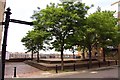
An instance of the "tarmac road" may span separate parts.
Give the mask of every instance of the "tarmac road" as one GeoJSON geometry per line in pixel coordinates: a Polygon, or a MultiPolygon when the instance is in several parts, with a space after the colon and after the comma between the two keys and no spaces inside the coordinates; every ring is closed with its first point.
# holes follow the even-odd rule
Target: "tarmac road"
{"type": "Polygon", "coordinates": [[[20,78],[6,79],[5,80],[120,80],[120,79],[118,79],[118,67],[116,66],[111,66],[109,67],[105,67],[99,68],[88,70],[79,71],[71,72],[67,72],[55,74],[50,75],[43,78],[39,77],[39,75],[36,75],[36,79],[35,76],[33,79],[31,75],[31,78],[20,78]]]}
{"type": "MultiPolygon", "coordinates": [[[[118,78],[118,67],[116,66],[103,67],[94,69],[87,70],[89,69],[78,71],[66,72],[56,73],[58,74],[54,73],[51,73],[43,71],[40,70],[26,64],[22,62],[17,63],[19,62],[16,63],[6,63],[6,65],[5,78],[12,78],[13,74],[13,68],[16,67],[17,67],[17,75],[18,77],[14,80],[28,80],[27,78],[29,78],[29,80],[35,80],[37,79],[31,79],[34,78],[38,78],[37,80],[41,80],[40,78],[47,78],[51,79],[49,78],[55,78],[51,80],[53,80],[58,78],[67,78],[65,79],[70,78],[68,79],[77,78],[118,78]],[[22,79],[22,78],[26,78],[26,79],[22,79]]],[[[43,80],[45,79],[41,79],[43,80]]],[[[60,80],[62,79],[58,79],[60,80]]]]}
{"type": "Polygon", "coordinates": [[[93,70],[82,70],[82,71],[69,74],[63,75],[65,74],[58,75],[60,74],[52,76],[52,78],[118,78],[118,67],[116,66],[112,66],[107,68],[105,67],[93,70]]]}

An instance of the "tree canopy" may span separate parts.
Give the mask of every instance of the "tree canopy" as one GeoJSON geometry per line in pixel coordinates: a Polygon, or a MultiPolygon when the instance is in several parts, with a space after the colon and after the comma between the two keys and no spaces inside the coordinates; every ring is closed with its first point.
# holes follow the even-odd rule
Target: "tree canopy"
{"type": "MultiPolygon", "coordinates": [[[[33,58],[33,53],[38,53],[38,55],[39,55],[39,49],[40,50],[42,50],[40,49],[45,50],[46,47],[44,46],[45,40],[48,36],[50,34],[46,32],[41,30],[42,31],[38,30],[32,30],[28,32],[26,36],[22,38],[21,42],[23,42],[23,44],[26,48],[28,53],[29,52],[32,51],[33,52],[32,55],[33,58]]],[[[38,56],[37,61],[38,59],[39,61],[39,56],[38,56]]]]}
{"type": "Polygon", "coordinates": [[[87,19],[85,29],[86,27],[85,31],[85,35],[86,41],[85,40],[88,50],[89,48],[89,53],[91,53],[91,47],[96,45],[98,46],[99,44],[99,47],[103,47],[103,48],[111,45],[111,46],[115,45],[115,44],[117,41],[117,36],[115,35],[118,35],[117,24],[117,19],[113,16],[115,12],[111,11],[101,11],[99,10],[94,13],[89,15],[89,17],[87,19]]]}
{"type": "MultiPolygon", "coordinates": [[[[32,16],[34,20],[35,26],[36,24],[35,29],[41,30],[41,29],[51,33],[52,39],[55,39],[51,42],[53,49],[54,47],[56,51],[61,51],[61,52],[62,66],[63,64],[63,52],[65,47],[68,43],[67,41],[70,39],[74,38],[70,36],[73,36],[75,32],[77,35],[78,30],[80,30],[80,29],[85,23],[85,18],[86,20],[85,15],[86,15],[89,8],[88,6],[85,6],[85,4],[79,2],[77,3],[70,2],[67,2],[59,4],[56,5],[51,3],[50,5],[47,5],[46,9],[43,9],[39,11],[32,16]]],[[[62,69],[63,71],[63,66],[62,69]]]]}
{"type": "Polygon", "coordinates": [[[40,49],[46,49],[44,45],[45,44],[51,45],[49,47],[49,49],[53,49],[53,47],[56,51],[60,51],[61,53],[61,69],[64,70],[63,67],[64,66],[63,59],[64,55],[63,53],[64,49],[69,49],[76,45],[81,47],[86,48],[89,50],[89,59],[91,63],[91,57],[92,47],[99,44],[100,47],[105,47],[109,45],[115,45],[115,46],[120,42],[118,41],[119,37],[120,37],[118,32],[119,28],[117,25],[117,20],[114,16],[113,17],[114,13],[113,11],[101,11],[100,9],[94,13],[89,15],[90,16],[86,17],[88,11],[90,7],[85,5],[84,3],[78,2],[77,3],[71,2],[64,2],[60,4],[56,4],[52,3],[51,4],[46,6],[46,8],[41,10],[40,9],[34,13],[32,17],[34,25],[34,29],[33,30],[28,32],[26,36],[22,39],[22,41],[27,49],[31,51],[32,49],[37,50],[38,53],[40,49]]]}

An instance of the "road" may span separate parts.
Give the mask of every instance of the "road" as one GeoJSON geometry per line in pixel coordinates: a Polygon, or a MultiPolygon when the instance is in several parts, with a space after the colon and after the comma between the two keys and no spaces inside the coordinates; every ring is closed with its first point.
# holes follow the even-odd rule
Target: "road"
{"type": "MultiPolygon", "coordinates": [[[[36,78],[34,75],[32,75],[26,78],[14,78],[14,79],[15,80],[120,80],[120,79],[118,79],[118,68],[116,67],[106,67],[108,68],[103,68],[87,70],[78,71],[70,72],[63,72],[55,74],[53,74],[46,76],[41,77],[40,75],[36,74],[36,78]]],[[[13,79],[6,79],[7,80],[13,80],[13,79]]]]}
{"type": "Polygon", "coordinates": [[[52,76],[52,78],[118,78],[118,67],[110,67],[106,68],[102,68],[93,70],[83,70],[78,72],[78,71],[64,74],[60,74],[52,76]]]}
{"type": "Polygon", "coordinates": [[[17,62],[15,63],[6,63],[5,78],[12,78],[13,76],[13,68],[16,67],[17,67],[17,77],[20,78],[70,78],[68,79],[75,78],[118,78],[118,67],[116,66],[110,66],[106,68],[107,67],[103,67],[94,69],[87,70],[89,69],[76,71],[68,72],[60,72],[56,74],[55,72],[51,72],[53,73],[46,71],[42,71],[26,64],[22,62],[17,62]]]}

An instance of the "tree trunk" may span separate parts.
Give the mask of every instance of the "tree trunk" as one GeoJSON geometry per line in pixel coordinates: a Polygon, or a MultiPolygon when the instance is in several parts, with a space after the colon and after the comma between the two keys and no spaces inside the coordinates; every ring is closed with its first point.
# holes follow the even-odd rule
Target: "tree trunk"
{"type": "Polygon", "coordinates": [[[105,55],[105,49],[103,47],[103,62],[106,62],[105,55]]]}
{"type": "Polygon", "coordinates": [[[64,53],[63,55],[63,50],[61,50],[61,70],[64,71],[64,61],[63,57],[64,53]]]}
{"type": "Polygon", "coordinates": [[[74,48],[73,50],[73,59],[75,59],[74,48]]]}
{"type": "Polygon", "coordinates": [[[92,51],[91,44],[88,49],[89,51],[89,67],[92,67],[92,56],[91,49],[92,51]]]}
{"type": "Polygon", "coordinates": [[[31,60],[33,60],[33,49],[31,55],[31,60]]]}
{"type": "Polygon", "coordinates": [[[118,46],[118,59],[119,71],[120,69],[120,43],[118,46]]]}
{"type": "Polygon", "coordinates": [[[37,62],[39,62],[39,50],[37,53],[37,62]]]}
{"type": "Polygon", "coordinates": [[[83,48],[82,58],[85,59],[85,48],[83,48]]]}
{"type": "Polygon", "coordinates": [[[63,59],[64,55],[63,53],[64,49],[64,40],[63,38],[61,45],[61,70],[64,71],[64,57],[63,59]]]}
{"type": "Polygon", "coordinates": [[[100,62],[100,56],[99,47],[97,47],[97,58],[100,62]]]}

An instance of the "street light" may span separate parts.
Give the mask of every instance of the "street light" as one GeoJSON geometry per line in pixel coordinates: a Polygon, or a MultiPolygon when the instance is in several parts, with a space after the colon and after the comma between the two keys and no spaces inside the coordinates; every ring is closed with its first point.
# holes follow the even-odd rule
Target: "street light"
{"type": "Polygon", "coordinates": [[[7,8],[7,11],[5,11],[6,16],[5,21],[4,34],[2,48],[2,55],[1,53],[2,57],[1,55],[2,63],[2,77],[1,75],[2,79],[0,80],[4,80],[5,66],[5,59],[6,53],[6,49],[7,43],[6,45],[7,40],[8,26],[9,26],[10,16],[12,13],[10,11],[12,10],[9,8],[7,8]]]}
{"type": "Polygon", "coordinates": [[[0,25],[5,25],[4,30],[4,35],[3,39],[2,50],[1,58],[2,70],[1,68],[2,72],[1,80],[4,80],[5,66],[5,62],[6,52],[7,40],[7,36],[8,30],[9,22],[19,23],[20,24],[33,25],[33,22],[28,22],[14,19],[10,19],[10,15],[13,13],[9,12],[12,10],[9,8],[7,8],[7,11],[5,11],[6,16],[5,21],[6,22],[0,22],[0,25]]]}

